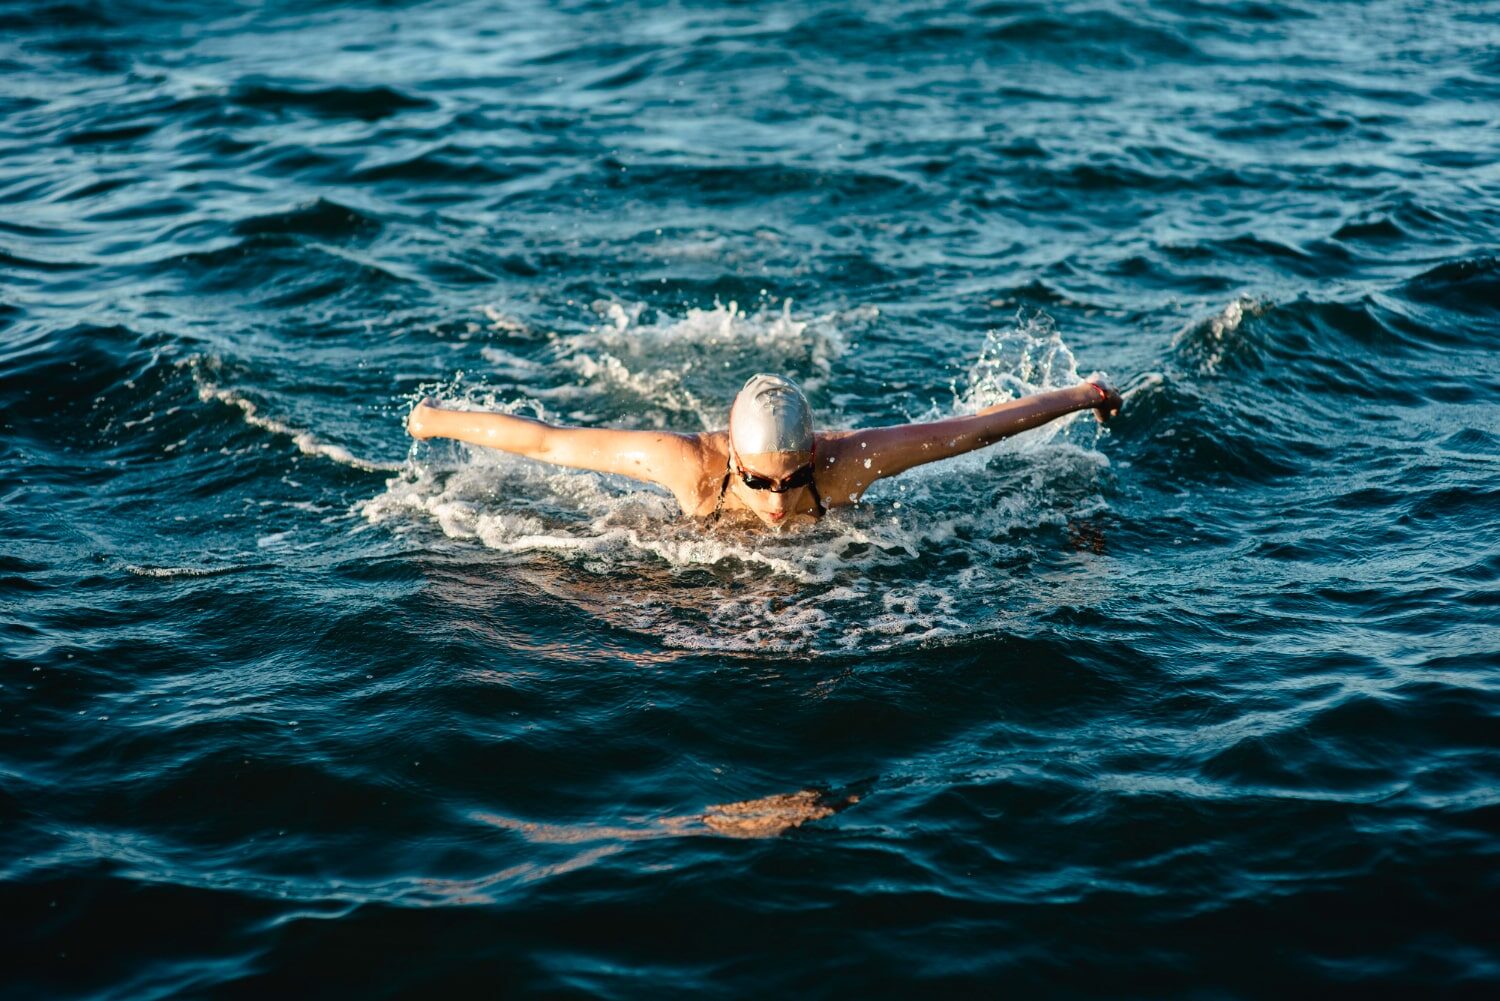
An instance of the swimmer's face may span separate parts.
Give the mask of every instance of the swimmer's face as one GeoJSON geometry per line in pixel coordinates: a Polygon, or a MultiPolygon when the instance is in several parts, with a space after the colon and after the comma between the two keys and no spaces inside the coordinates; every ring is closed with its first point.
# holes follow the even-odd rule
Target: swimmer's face
{"type": "Polygon", "coordinates": [[[802,505],[807,487],[792,485],[805,482],[811,469],[812,453],[805,452],[771,452],[736,454],[737,470],[731,481],[738,496],[763,523],[772,527],[780,527],[786,524],[791,514],[802,505]]]}

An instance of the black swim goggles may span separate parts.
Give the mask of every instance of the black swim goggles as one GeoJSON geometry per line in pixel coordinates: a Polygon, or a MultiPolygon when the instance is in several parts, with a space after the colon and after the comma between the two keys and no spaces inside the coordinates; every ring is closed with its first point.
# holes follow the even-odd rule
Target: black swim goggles
{"type": "Polygon", "coordinates": [[[784,478],[776,479],[746,472],[736,460],[736,469],[743,483],[752,490],[780,493],[807,486],[813,482],[814,474],[814,466],[812,460],[798,468],[784,478]]]}

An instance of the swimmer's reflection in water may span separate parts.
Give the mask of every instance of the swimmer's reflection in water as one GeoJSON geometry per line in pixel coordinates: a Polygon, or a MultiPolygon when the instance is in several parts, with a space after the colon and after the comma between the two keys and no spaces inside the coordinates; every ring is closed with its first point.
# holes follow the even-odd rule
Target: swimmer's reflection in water
{"type": "Polygon", "coordinates": [[[807,788],[790,793],[775,794],[755,799],[708,806],[703,813],[670,815],[627,825],[553,825],[522,821],[497,814],[478,813],[479,818],[498,827],[517,832],[531,841],[546,844],[584,844],[605,841],[637,841],[651,838],[715,835],[739,838],[773,838],[801,827],[806,823],[827,818],[859,802],[862,795],[858,792],[834,793],[826,790],[807,788]]]}
{"type": "Polygon", "coordinates": [[[408,416],[407,431],[418,439],[442,437],[494,448],[562,466],[612,473],[660,484],[672,493],[685,513],[708,524],[737,513],[747,513],[773,529],[817,520],[834,507],[855,504],[875,481],[930,462],[973,451],[1077,411],[1092,410],[1102,422],[1118,414],[1122,397],[1102,376],[1065,388],[998,404],[973,415],[928,422],[846,431],[814,431],[809,403],[794,382],[780,376],[761,374],[750,378],[734,399],[727,430],[695,433],[566,427],[506,414],[442,409],[430,398],[419,403],[408,416]]]}

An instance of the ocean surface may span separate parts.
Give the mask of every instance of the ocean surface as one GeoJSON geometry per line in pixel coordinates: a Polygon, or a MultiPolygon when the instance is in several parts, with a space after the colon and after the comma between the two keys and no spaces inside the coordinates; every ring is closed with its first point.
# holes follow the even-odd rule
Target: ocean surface
{"type": "Polygon", "coordinates": [[[0,0],[0,993],[9,998],[576,996],[1496,997],[1500,968],[1500,3],[1293,0],[829,3],[0,0]],[[1084,415],[881,484],[859,506],[802,531],[701,530],[659,489],[404,434],[404,413],[423,396],[583,425],[715,429],[741,381],[760,370],[798,378],[828,428],[946,417],[1105,371],[1126,390],[1125,412],[1105,428],[1084,415]]]}

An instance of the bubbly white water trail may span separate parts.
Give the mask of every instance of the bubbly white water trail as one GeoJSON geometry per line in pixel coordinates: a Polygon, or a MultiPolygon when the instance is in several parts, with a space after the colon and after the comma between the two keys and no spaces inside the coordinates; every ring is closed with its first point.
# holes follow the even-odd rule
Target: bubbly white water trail
{"type": "MultiPolygon", "coordinates": [[[[730,525],[708,528],[686,520],[666,491],[624,479],[554,467],[491,450],[449,443],[417,444],[406,467],[358,510],[369,522],[407,531],[433,525],[451,540],[476,543],[504,557],[543,589],[566,596],[613,625],[645,633],[674,648],[726,651],[809,651],[870,650],[926,642],[991,627],[1017,596],[1009,567],[1027,550],[1030,533],[1102,510],[1097,481],[1108,460],[1092,448],[1095,431],[1068,418],[989,448],[880,482],[861,506],[837,510],[816,525],[779,533],[730,525]],[[601,578],[598,589],[559,582],[558,561],[601,578]],[[631,601],[618,601],[618,579],[631,578],[631,601]]],[[[790,312],[748,317],[732,305],[643,325],[638,308],[612,303],[599,308],[610,322],[574,340],[565,353],[577,376],[568,402],[576,405],[623,394],[672,425],[717,426],[734,391],[710,398],[694,378],[704,349],[741,359],[713,381],[735,388],[749,371],[774,370],[792,358],[831,378],[847,324],[870,322],[873,314],[858,311],[801,319],[790,312]]],[[[955,386],[952,413],[968,413],[1000,401],[1077,383],[1073,355],[1046,314],[1035,314],[989,334],[964,384],[955,386]]],[[[448,404],[546,414],[548,389],[519,381],[510,391],[475,382],[448,404]]],[[[506,376],[525,375],[524,366],[509,366],[506,376]]]]}
{"type": "Polygon", "coordinates": [[[239,410],[246,424],[289,439],[303,454],[324,458],[345,466],[369,472],[398,472],[404,467],[399,464],[368,460],[355,455],[343,446],[325,441],[310,431],[298,428],[272,417],[261,414],[260,406],[236,389],[221,386],[203,376],[201,360],[195,358],[183,363],[190,367],[197,388],[199,399],[206,403],[216,401],[239,410]]]}
{"type": "Polygon", "coordinates": [[[214,576],[234,571],[237,567],[161,567],[133,564],[125,564],[123,569],[136,576],[156,578],[200,577],[214,576]]]}

